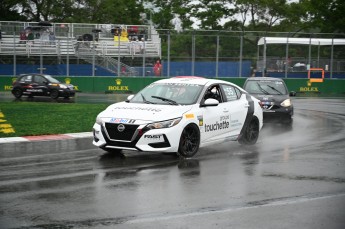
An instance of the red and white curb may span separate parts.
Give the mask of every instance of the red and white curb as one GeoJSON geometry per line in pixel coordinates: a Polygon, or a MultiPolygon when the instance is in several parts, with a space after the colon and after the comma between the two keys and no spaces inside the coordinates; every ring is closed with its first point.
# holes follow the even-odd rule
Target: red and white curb
{"type": "Polygon", "coordinates": [[[70,133],[64,134],[50,135],[30,136],[16,137],[0,138],[0,144],[3,143],[26,142],[39,141],[43,141],[62,140],[72,139],[81,138],[86,138],[91,137],[93,136],[92,132],[83,132],[81,133],[70,133]]]}

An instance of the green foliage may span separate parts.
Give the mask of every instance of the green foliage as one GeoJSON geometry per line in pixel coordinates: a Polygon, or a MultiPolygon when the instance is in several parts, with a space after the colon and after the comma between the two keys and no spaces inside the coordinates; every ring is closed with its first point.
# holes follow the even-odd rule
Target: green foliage
{"type": "Polygon", "coordinates": [[[0,110],[4,115],[7,123],[11,124],[15,131],[15,133],[7,134],[0,132],[0,137],[10,137],[19,136],[36,135],[57,134],[81,132],[87,132],[91,131],[97,114],[106,108],[109,104],[94,104],[52,103],[14,102],[0,102],[0,110]]]}
{"type": "Polygon", "coordinates": [[[20,0],[2,0],[0,5],[0,9],[1,21],[14,21],[18,20],[25,21],[25,17],[19,13],[16,9],[16,6],[22,1],[20,0]]]}
{"type": "Polygon", "coordinates": [[[233,30],[254,31],[282,31],[297,32],[301,31],[308,32],[315,31],[331,33],[345,33],[344,25],[345,21],[345,1],[341,0],[303,0],[291,2],[287,0],[203,0],[196,1],[180,0],[66,0],[2,0],[0,7],[0,11],[2,16],[1,20],[24,21],[41,21],[91,23],[110,24],[137,24],[148,23],[141,21],[140,13],[146,13],[149,20],[159,29],[174,29],[171,21],[176,13],[180,18],[184,29],[191,29],[196,20],[199,29],[221,30],[228,29],[233,30]]]}

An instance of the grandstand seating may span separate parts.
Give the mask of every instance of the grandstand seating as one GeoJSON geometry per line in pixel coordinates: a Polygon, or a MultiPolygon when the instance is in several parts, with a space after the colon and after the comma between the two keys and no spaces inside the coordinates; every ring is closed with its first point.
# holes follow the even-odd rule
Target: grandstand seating
{"type": "MultiPolygon", "coordinates": [[[[157,32],[152,26],[142,26],[147,33],[145,43],[133,42],[115,41],[110,29],[113,25],[83,24],[73,23],[61,25],[52,23],[52,26],[48,28],[57,35],[51,41],[37,37],[31,42],[21,40],[20,35],[18,31],[23,31],[27,26],[35,28],[36,24],[29,24],[22,22],[0,22],[0,26],[2,29],[2,39],[0,43],[0,55],[33,56],[56,56],[60,58],[67,56],[74,56],[92,64],[93,63],[105,68],[114,73],[118,72],[118,67],[127,69],[126,75],[134,75],[138,73],[131,67],[123,63],[118,63],[121,57],[127,57],[134,58],[138,57],[143,58],[143,57],[160,58],[161,54],[161,42],[157,32]],[[88,35],[92,37],[89,41],[79,40],[76,38],[83,35],[88,35]],[[139,47],[145,47],[143,53],[139,47]],[[67,30],[60,31],[67,28],[67,30]]],[[[128,24],[128,28],[133,27],[128,24]]],[[[37,35],[39,32],[35,31],[37,35]]]]}
{"type": "Polygon", "coordinates": [[[78,41],[75,39],[69,39],[65,37],[61,37],[57,38],[54,42],[49,42],[41,41],[38,39],[34,40],[33,44],[26,43],[22,44],[19,43],[19,37],[15,37],[7,35],[3,35],[2,43],[1,41],[0,46],[0,55],[45,55],[73,55],[77,52],[75,48],[78,46],[81,47],[81,46],[88,47],[95,50],[105,56],[114,56],[137,57],[141,57],[145,55],[147,57],[160,57],[160,42],[145,41],[145,52],[142,53],[138,52],[131,52],[129,48],[132,42],[121,42],[120,45],[116,44],[112,39],[105,38],[100,40],[96,42],[92,41],[90,42],[78,41]]]}

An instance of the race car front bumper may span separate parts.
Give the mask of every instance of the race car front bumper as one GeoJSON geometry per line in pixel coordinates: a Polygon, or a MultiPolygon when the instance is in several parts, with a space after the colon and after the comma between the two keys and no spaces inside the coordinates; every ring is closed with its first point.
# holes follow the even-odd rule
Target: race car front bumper
{"type": "Polygon", "coordinates": [[[165,128],[148,130],[144,129],[146,125],[141,125],[131,130],[127,128],[129,132],[121,134],[121,137],[111,132],[114,132],[111,127],[107,126],[103,123],[102,125],[95,123],[93,127],[93,135],[94,137],[93,144],[101,148],[118,149],[139,151],[156,152],[177,152],[180,138],[182,131],[181,125],[177,125],[169,128],[165,128]]]}

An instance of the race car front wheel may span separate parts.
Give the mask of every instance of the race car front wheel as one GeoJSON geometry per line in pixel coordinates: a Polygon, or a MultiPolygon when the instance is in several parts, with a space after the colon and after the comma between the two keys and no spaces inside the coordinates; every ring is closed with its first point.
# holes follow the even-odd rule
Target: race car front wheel
{"type": "Polygon", "coordinates": [[[180,139],[178,153],[178,155],[185,158],[189,158],[195,155],[197,152],[199,148],[200,142],[200,132],[198,126],[194,124],[190,124],[186,126],[182,132],[180,139]]]}

